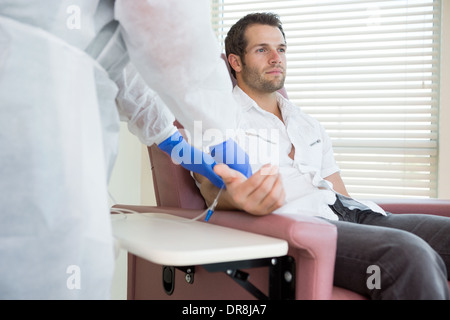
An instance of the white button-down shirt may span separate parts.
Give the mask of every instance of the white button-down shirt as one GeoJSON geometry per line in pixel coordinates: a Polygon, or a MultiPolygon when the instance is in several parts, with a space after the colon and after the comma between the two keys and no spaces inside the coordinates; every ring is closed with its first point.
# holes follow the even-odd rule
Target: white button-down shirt
{"type": "MultiPolygon", "coordinates": [[[[286,203],[274,213],[294,216],[298,215],[319,216],[333,220],[338,219],[329,206],[336,201],[336,194],[331,183],[323,179],[340,170],[334,158],[331,140],[320,123],[315,119],[303,112],[277,92],[278,106],[281,112],[283,121],[273,114],[262,109],[249,96],[236,86],[233,93],[243,112],[239,127],[242,131],[238,134],[237,141],[248,153],[253,172],[258,171],[264,164],[269,163],[278,165],[286,195],[286,203]],[[294,160],[288,157],[293,144],[295,148],[294,160]]],[[[352,206],[360,206],[360,202],[352,201],[352,206]]]]}

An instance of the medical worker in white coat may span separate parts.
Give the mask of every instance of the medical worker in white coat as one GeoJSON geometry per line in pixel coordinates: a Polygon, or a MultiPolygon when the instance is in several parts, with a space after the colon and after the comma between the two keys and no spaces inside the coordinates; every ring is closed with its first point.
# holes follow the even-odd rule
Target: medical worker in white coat
{"type": "Polygon", "coordinates": [[[214,128],[223,132],[236,126],[236,114],[227,72],[220,58],[220,48],[209,24],[209,1],[137,0],[46,0],[45,4],[34,0],[1,0],[0,5],[0,284],[0,299],[106,299],[110,297],[110,288],[114,265],[114,257],[108,204],[107,183],[115,159],[120,118],[129,121],[130,128],[145,144],[159,143],[174,133],[172,112],[188,131],[193,131],[194,120],[202,120],[202,131],[214,128]],[[159,95],[143,89],[141,76],[159,95]],[[160,96],[165,103],[159,103],[160,96]]]}

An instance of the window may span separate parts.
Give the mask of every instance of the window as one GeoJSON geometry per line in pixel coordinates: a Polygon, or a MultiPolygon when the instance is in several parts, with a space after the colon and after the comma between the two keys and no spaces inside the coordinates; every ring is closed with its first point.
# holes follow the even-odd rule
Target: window
{"type": "Polygon", "coordinates": [[[222,43],[230,26],[245,14],[252,12],[274,12],[280,16],[288,43],[286,88],[290,99],[304,111],[319,120],[325,127],[333,142],[336,159],[342,170],[341,174],[350,194],[360,198],[407,197],[437,197],[437,173],[439,98],[440,21],[441,1],[423,0],[371,1],[356,0],[286,1],[212,0],[212,22],[218,38],[222,43]]]}

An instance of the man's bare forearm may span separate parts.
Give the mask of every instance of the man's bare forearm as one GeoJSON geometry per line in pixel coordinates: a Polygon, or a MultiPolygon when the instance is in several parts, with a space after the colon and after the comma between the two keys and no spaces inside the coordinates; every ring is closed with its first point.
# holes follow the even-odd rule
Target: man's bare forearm
{"type": "MultiPolygon", "coordinates": [[[[226,188],[219,199],[217,208],[224,210],[242,210],[254,215],[265,215],[269,214],[284,204],[285,195],[278,168],[274,166],[265,165],[248,179],[239,172],[230,169],[227,165],[219,164],[214,167],[214,171],[222,178],[226,186],[226,188]]],[[[201,185],[200,190],[207,204],[210,205],[214,200],[219,190],[207,178],[198,176],[195,176],[201,185]]]]}
{"type": "MultiPolygon", "coordinates": [[[[205,200],[207,207],[211,205],[216,197],[220,189],[212,183],[205,177],[199,174],[194,173],[194,177],[200,184],[200,190],[201,194],[205,200]]],[[[217,204],[216,209],[223,210],[241,210],[241,208],[238,208],[236,204],[231,200],[226,188],[222,193],[217,204]]]]}

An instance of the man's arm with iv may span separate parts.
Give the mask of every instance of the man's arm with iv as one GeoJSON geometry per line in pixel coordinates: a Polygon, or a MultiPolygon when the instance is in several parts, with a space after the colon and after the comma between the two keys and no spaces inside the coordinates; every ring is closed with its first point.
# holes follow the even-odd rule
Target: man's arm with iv
{"type": "MultiPolygon", "coordinates": [[[[243,210],[254,215],[265,215],[269,214],[283,205],[285,198],[285,194],[281,179],[276,166],[266,165],[247,179],[245,176],[223,164],[219,164],[214,167],[214,171],[222,178],[226,186],[226,190],[221,194],[216,209],[227,210],[243,210]]],[[[219,190],[212,185],[210,181],[195,173],[196,180],[200,183],[200,190],[207,204],[210,205],[215,198],[219,190]]]]}

